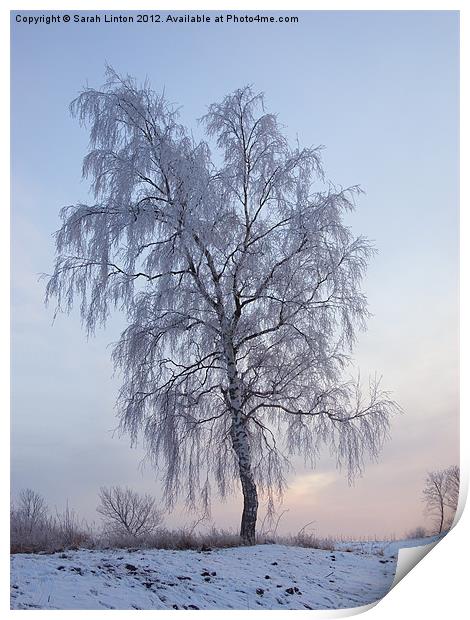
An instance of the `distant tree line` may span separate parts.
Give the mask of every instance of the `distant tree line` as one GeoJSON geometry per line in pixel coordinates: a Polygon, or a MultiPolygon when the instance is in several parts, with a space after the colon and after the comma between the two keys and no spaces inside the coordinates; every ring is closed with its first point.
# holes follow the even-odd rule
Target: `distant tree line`
{"type": "MultiPolygon", "coordinates": [[[[99,532],[85,522],[67,504],[64,511],[51,513],[44,498],[32,489],[23,489],[11,507],[10,541],[12,552],[29,552],[48,551],[85,546],[127,546],[135,544],[175,549],[203,547],[209,545],[215,547],[234,546],[240,543],[239,537],[231,532],[217,530],[213,527],[207,535],[195,535],[195,530],[201,519],[190,526],[171,531],[163,527],[163,513],[158,508],[156,499],[148,494],[140,494],[131,489],[116,486],[100,488],[97,511],[103,521],[99,532]]],[[[422,538],[430,534],[439,534],[451,528],[458,504],[460,481],[460,468],[454,465],[445,469],[427,472],[422,498],[425,503],[425,513],[433,517],[433,531],[429,532],[421,526],[406,534],[405,538],[422,538]]],[[[315,536],[305,537],[302,529],[296,537],[289,536],[284,543],[319,548],[332,548],[332,539],[321,539],[315,536]]],[[[261,537],[258,542],[264,542],[261,537]]]]}

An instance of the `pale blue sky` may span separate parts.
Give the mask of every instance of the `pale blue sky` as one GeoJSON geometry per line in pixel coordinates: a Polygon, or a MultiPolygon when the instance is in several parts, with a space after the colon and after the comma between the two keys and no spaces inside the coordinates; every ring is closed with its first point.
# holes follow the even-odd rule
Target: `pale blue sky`
{"type": "MultiPolygon", "coordinates": [[[[320,532],[359,535],[400,532],[423,521],[419,495],[425,471],[457,462],[458,438],[458,13],[446,12],[297,12],[300,24],[61,24],[29,26],[15,23],[15,15],[26,11],[12,11],[12,316],[13,320],[12,405],[12,490],[30,486],[44,494],[52,506],[62,507],[66,499],[85,516],[93,519],[99,485],[126,484],[150,491],[157,489],[151,469],[139,469],[142,452],[129,449],[127,438],[112,438],[110,431],[115,425],[113,406],[116,387],[106,345],[117,338],[121,324],[117,317],[95,340],[86,341],[76,316],[59,318],[52,327],[52,309],[42,306],[44,284],[37,281],[37,273],[51,271],[53,256],[52,232],[59,226],[59,207],[87,198],[87,187],[80,179],[81,161],[87,145],[87,133],[68,114],[68,104],[86,82],[95,87],[103,82],[105,62],[142,80],[147,76],[156,90],[164,88],[170,100],[182,105],[181,115],[188,124],[204,114],[207,105],[247,82],[266,93],[268,107],[279,114],[289,136],[308,145],[325,144],[324,161],[328,177],[343,186],[360,183],[366,191],[350,221],[356,232],[374,238],[380,253],[372,262],[365,285],[374,317],[359,342],[356,355],[363,374],[378,371],[406,412],[395,422],[380,464],[371,464],[353,489],[335,471],[331,458],[322,459],[314,477],[300,468],[285,503],[291,509],[283,524],[292,530],[315,518],[320,532]]],[[[219,525],[238,526],[238,505],[233,503],[213,511],[219,525]]]]}

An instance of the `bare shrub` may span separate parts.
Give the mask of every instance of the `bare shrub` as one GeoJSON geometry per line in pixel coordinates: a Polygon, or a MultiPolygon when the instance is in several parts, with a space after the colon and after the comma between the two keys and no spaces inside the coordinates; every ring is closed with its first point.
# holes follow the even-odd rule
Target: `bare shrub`
{"type": "Polygon", "coordinates": [[[100,491],[100,504],[96,510],[103,518],[105,528],[113,537],[126,536],[133,539],[154,534],[162,522],[162,513],[155,507],[155,499],[147,494],[141,495],[130,489],[116,486],[111,488],[102,487],[100,491]]]}
{"type": "Polygon", "coordinates": [[[405,533],[405,539],[415,539],[424,538],[428,536],[427,530],[422,526],[417,526],[417,527],[405,533]]]}
{"type": "Polygon", "coordinates": [[[136,548],[182,550],[197,550],[201,551],[217,548],[224,548],[240,546],[241,543],[239,534],[229,530],[220,530],[212,527],[208,532],[200,533],[195,533],[191,526],[187,526],[172,530],[165,528],[159,528],[152,533],[139,536],[135,536],[123,531],[116,531],[106,532],[101,542],[106,546],[112,548],[136,548]]]}
{"type": "Polygon", "coordinates": [[[295,535],[277,536],[273,542],[279,544],[324,550],[333,551],[336,547],[336,541],[330,537],[323,537],[316,535],[314,531],[308,533],[308,529],[314,522],[312,521],[303,526],[295,535]]]}
{"type": "Polygon", "coordinates": [[[34,491],[30,489],[25,489],[20,492],[17,504],[13,503],[10,513],[10,541],[12,552],[31,552],[44,549],[50,545],[52,538],[52,525],[47,506],[44,498],[34,491]]]}
{"type": "Polygon", "coordinates": [[[152,544],[157,548],[170,548],[182,550],[187,549],[203,550],[206,549],[234,547],[239,546],[241,542],[239,534],[229,530],[220,530],[214,527],[207,532],[201,533],[193,533],[190,528],[183,528],[175,530],[160,530],[155,537],[153,537],[152,544]]]}
{"type": "Polygon", "coordinates": [[[274,543],[277,537],[277,531],[281,520],[284,515],[289,512],[289,509],[284,509],[281,513],[277,514],[275,510],[271,507],[268,507],[268,510],[263,520],[260,528],[260,532],[257,537],[257,542],[270,543],[274,543]],[[265,529],[265,525],[266,521],[268,529],[265,529]]]}
{"type": "Polygon", "coordinates": [[[146,537],[141,536],[140,538],[130,534],[122,530],[105,528],[101,531],[99,547],[104,548],[117,548],[122,549],[138,547],[151,548],[147,543],[146,537]]]}
{"type": "Polygon", "coordinates": [[[61,513],[57,512],[54,521],[54,531],[56,543],[65,548],[88,546],[92,540],[93,537],[90,529],[84,520],[80,520],[78,516],[74,510],[69,508],[68,501],[65,510],[61,513]]]}
{"type": "Polygon", "coordinates": [[[26,489],[20,492],[17,504],[13,503],[10,513],[10,547],[12,553],[52,552],[66,548],[95,545],[91,530],[85,522],[79,520],[75,512],[67,505],[65,511],[61,513],[57,512],[55,516],[51,516],[46,502],[42,496],[30,489],[26,489]]]}
{"type": "Polygon", "coordinates": [[[47,518],[48,510],[46,503],[43,497],[31,489],[23,489],[19,495],[18,510],[21,515],[24,526],[31,532],[36,528],[47,518]]]}
{"type": "Polygon", "coordinates": [[[313,533],[304,532],[304,533],[286,537],[281,537],[276,540],[276,543],[294,546],[317,549],[323,550],[334,551],[336,547],[336,543],[334,539],[330,537],[324,537],[318,536],[313,533]]]}

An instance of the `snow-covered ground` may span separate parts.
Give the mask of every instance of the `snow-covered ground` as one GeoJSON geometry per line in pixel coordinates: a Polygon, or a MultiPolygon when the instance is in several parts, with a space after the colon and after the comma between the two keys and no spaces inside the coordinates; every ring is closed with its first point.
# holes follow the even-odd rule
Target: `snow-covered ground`
{"type": "Polygon", "coordinates": [[[429,544],[430,539],[384,543],[338,543],[339,552],[278,545],[262,545],[203,551],[137,550],[82,550],[51,554],[16,554],[11,557],[11,608],[16,609],[313,609],[331,609],[356,607],[376,601],[387,593],[393,580],[399,547],[429,544]]]}

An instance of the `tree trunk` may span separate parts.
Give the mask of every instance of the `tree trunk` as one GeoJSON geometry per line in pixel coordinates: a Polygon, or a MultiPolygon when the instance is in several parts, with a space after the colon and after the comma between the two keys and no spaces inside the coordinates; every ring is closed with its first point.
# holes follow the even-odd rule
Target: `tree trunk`
{"type": "Polygon", "coordinates": [[[244,500],[244,506],[242,516],[240,534],[243,543],[247,545],[254,545],[255,543],[256,526],[258,506],[258,499],[256,486],[252,478],[240,476],[241,478],[244,500]]]}
{"type": "Polygon", "coordinates": [[[439,529],[438,533],[440,534],[442,531],[444,519],[444,506],[443,501],[441,498],[440,509],[440,518],[439,529]]]}
{"type": "Polygon", "coordinates": [[[243,494],[244,504],[241,523],[240,534],[243,544],[250,545],[255,544],[255,534],[258,506],[258,499],[257,490],[253,475],[251,463],[251,452],[250,441],[243,412],[241,385],[237,370],[236,359],[230,327],[225,318],[221,315],[221,324],[223,336],[224,350],[227,367],[227,377],[229,386],[227,403],[231,412],[231,427],[230,431],[233,448],[237,458],[241,485],[243,494]]]}
{"type": "Polygon", "coordinates": [[[240,479],[243,495],[244,503],[241,523],[240,534],[243,544],[250,545],[255,545],[255,538],[258,504],[258,496],[256,486],[251,469],[251,463],[249,441],[248,435],[245,427],[238,416],[233,418],[231,430],[232,441],[232,445],[237,456],[238,462],[240,479]]]}

